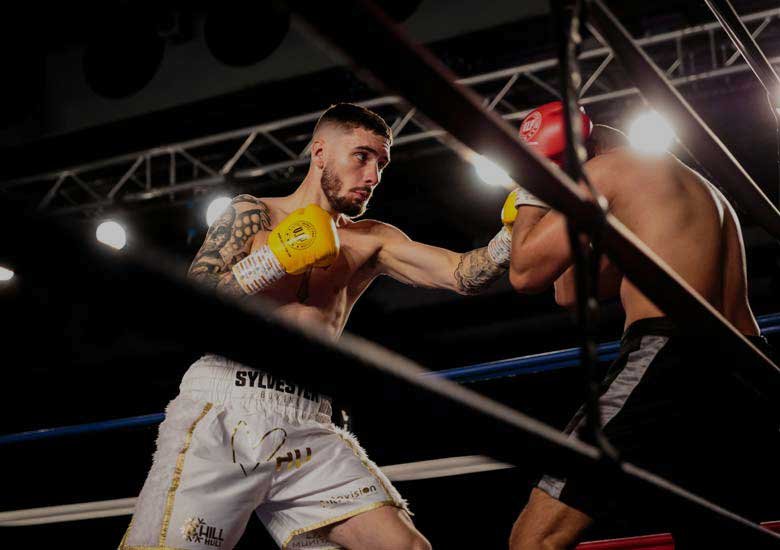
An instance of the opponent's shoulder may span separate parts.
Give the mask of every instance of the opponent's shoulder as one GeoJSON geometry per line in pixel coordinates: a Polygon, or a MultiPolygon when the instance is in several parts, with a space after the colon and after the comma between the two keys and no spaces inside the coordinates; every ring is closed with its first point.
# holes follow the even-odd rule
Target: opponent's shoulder
{"type": "Polygon", "coordinates": [[[622,147],[596,156],[587,161],[583,167],[590,181],[601,193],[610,198],[623,192],[628,192],[629,184],[636,180],[637,172],[650,167],[645,165],[647,159],[638,158],[636,153],[627,147],[622,147]]]}
{"type": "Polygon", "coordinates": [[[617,172],[624,168],[626,164],[630,163],[634,160],[631,151],[623,147],[598,155],[588,160],[583,166],[588,176],[592,178],[602,176],[606,174],[617,172]]]}

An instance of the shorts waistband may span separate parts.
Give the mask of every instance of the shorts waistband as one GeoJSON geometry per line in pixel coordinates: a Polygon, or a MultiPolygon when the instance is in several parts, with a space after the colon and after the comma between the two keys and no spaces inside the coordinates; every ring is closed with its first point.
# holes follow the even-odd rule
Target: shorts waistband
{"type": "Polygon", "coordinates": [[[625,343],[632,341],[647,335],[666,336],[670,337],[679,334],[679,330],[673,322],[667,317],[663,316],[661,317],[653,317],[640,319],[630,324],[624,332],[621,341],[625,343]]]}
{"type": "MultiPolygon", "coordinates": [[[[621,340],[621,344],[624,345],[639,339],[643,336],[650,335],[664,336],[671,337],[680,334],[680,330],[667,316],[640,319],[630,324],[626,329],[621,340]]],[[[743,335],[750,341],[760,349],[763,353],[775,354],[774,350],[763,335],[743,335]]]]}
{"type": "Polygon", "coordinates": [[[180,393],[217,404],[238,403],[258,409],[271,410],[297,420],[313,419],[323,423],[331,422],[332,408],[331,399],[314,391],[309,388],[264,371],[247,366],[216,355],[207,355],[194,362],[185,374],[180,385],[180,393]]]}

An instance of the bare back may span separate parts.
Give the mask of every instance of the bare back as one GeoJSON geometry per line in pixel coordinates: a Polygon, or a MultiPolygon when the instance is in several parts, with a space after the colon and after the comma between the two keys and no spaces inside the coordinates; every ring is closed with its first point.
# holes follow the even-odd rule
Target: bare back
{"type": "MultiPolygon", "coordinates": [[[[591,160],[598,179],[611,178],[611,212],[679,274],[688,283],[744,334],[758,334],[758,329],[747,299],[747,285],[743,242],[736,214],[723,196],[701,176],[670,155],[659,158],[646,158],[624,147],[591,160]]],[[[620,287],[621,300],[626,313],[626,324],[645,318],[664,314],[624,277],[620,287]]]]}

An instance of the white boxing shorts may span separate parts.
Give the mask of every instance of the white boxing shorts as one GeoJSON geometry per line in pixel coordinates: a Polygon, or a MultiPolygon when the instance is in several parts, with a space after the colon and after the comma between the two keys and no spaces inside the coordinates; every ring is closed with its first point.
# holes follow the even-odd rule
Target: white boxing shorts
{"type": "Polygon", "coordinates": [[[119,550],[179,550],[232,549],[242,535],[253,510],[282,549],[311,549],[336,548],[319,533],[318,529],[385,505],[406,509],[406,503],[374,463],[370,461],[353,436],[331,424],[331,401],[301,386],[211,354],[193,364],[183,378],[179,395],[168,405],[165,421],[160,425],[154,461],[137,502],[131,522],[119,550]]]}

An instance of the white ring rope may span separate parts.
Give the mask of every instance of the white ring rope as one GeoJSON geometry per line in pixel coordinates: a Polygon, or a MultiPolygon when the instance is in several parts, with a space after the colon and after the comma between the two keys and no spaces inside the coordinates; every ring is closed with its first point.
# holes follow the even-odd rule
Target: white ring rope
{"type": "MultiPolygon", "coordinates": [[[[136,497],[116,499],[0,512],[0,527],[7,527],[37,525],[129,515],[133,513],[136,497]]],[[[409,481],[492,471],[513,468],[511,464],[497,461],[481,455],[462,456],[392,465],[380,467],[391,481],[409,481]]]]}

